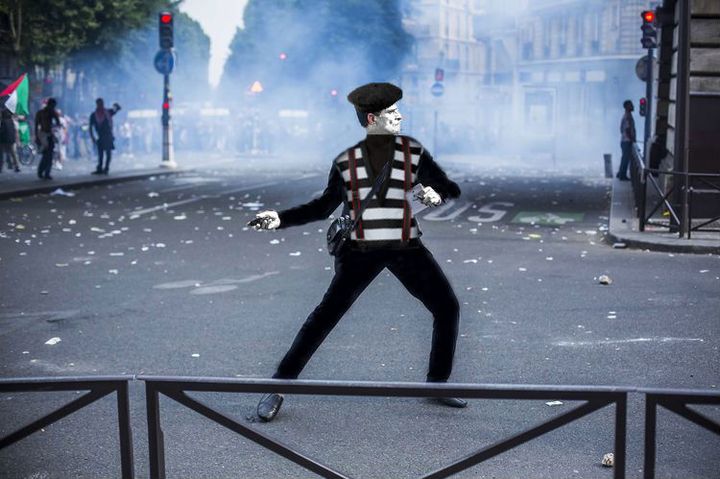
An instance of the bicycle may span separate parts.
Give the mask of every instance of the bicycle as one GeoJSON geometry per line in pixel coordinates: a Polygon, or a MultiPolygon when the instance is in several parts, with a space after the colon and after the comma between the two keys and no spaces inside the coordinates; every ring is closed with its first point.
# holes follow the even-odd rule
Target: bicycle
{"type": "Polygon", "coordinates": [[[37,148],[30,143],[26,144],[20,144],[17,150],[18,155],[18,159],[21,164],[25,166],[29,166],[33,164],[38,154],[37,148]]]}

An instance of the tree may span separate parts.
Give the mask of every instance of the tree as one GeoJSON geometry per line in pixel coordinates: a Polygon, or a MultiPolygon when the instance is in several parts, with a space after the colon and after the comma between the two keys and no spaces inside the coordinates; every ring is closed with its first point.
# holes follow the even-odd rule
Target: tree
{"type": "Polygon", "coordinates": [[[153,57],[158,48],[157,13],[163,10],[174,10],[175,42],[178,62],[173,75],[174,90],[178,93],[187,92],[197,98],[197,92],[208,89],[207,78],[209,55],[209,39],[198,23],[183,13],[177,12],[178,0],[60,0],[3,0],[0,4],[0,12],[8,16],[12,49],[17,57],[20,68],[30,74],[33,108],[38,108],[41,97],[59,95],[63,109],[74,111],[85,111],[97,95],[126,99],[126,104],[147,107],[153,104],[161,91],[161,77],[153,68],[153,57]],[[158,79],[155,84],[147,79],[158,79]]]}
{"type": "Polygon", "coordinates": [[[8,15],[13,50],[17,56],[21,66],[29,70],[37,66],[45,68],[53,67],[61,64],[71,55],[87,48],[111,49],[117,46],[117,40],[128,31],[139,27],[144,24],[151,13],[168,4],[168,0],[97,0],[90,2],[83,0],[4,0],[0,6],[0,11],[8,15]]]}
{"type": "Polygon", "coordinates": [[[402,30],[400,0],[345,0],[341,2],[330,0],[249,0],[244,13],[244,29],[238,29],[230,47],[231,53],[226,63],[220,87],[226,95],[232,92],[245,91],[256,80],[260,80],[266,89],[266,97],[278,97],[275,93],[284,92],[283,101],[308,101],[308,91],[320,90],[317,94],[326,96],[331,88],[346,92],[360,83],[373,80],[380,81],[391,79],[398,73],[402,59],[412,45],[412,37],[402,30]],[[298,96],[297,89],[304,90],[304,94],[298,96]],[[279,58],[283,52],[286,59],[279,58]]]}
{"type": "MultiPolygon", "coordinates": [[[[154,70],[153,61],[158,45],[157,10],[146,19],[142,28],[128,32],[118,44],[116,51],[110,52],[96,48],[87,48],[71,57],[69,61],[74,71],[81,72],[88,88],[99,96],[106,95],[124,99],[127,106],[147,108],[159,105],[160,99],[162,76],[154,70]]],[[[197,22],[184,13],[173,10],[177,63],[172,75],[173,95],[178,99],[192,98],[198,99],[200,93],[209,89],[208,82],[208,72],[210,40],[197,22]]]]}

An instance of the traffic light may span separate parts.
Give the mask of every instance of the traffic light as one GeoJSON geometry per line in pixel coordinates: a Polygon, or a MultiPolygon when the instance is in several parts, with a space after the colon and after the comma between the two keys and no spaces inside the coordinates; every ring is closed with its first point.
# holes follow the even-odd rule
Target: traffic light
{"type": "Polygon", "coordinates": [[[645,10],[641,14],[643,21],[641,28],[642,32],[642,37],[641,41],[643,48],[657,48],[657,32],[655,26],[655,22],[656,16],[654,11],[650,10],[645,10]]]}
{"type": "Polygon", "coordinates": [[[639,112],[640,116],[646,116],[647,110],[647,102],[646,98],[642,97],[644,98],[640,98],[639,103],[639,112]]]}
{"type": "Polygon", "coordinates": [[[173,13],[165,11],[159,13],[159,40],[160,48],[167,50],[172,49],[174,45],[173,34],[173,13]]]}
{"type": "Polygon", "coordinates": [[[436,82],[440,82],[444,80],[444,69],[440,68],[436,68],[435,73],[435,80],[436,82]]]}

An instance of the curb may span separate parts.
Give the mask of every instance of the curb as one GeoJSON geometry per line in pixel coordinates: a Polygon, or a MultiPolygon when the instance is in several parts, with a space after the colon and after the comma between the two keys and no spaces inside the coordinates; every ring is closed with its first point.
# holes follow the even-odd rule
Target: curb
{"type": "Polygon", "coordinates": [[[698,240],[678,238],[658,237],[659,233],[638,231],[638,221],[634,205],[634,198],[631,190],[624,189],[618,190],[614,179],[612,186],[610,212],[608,223],[608,231],[605,240],[611,247],[615,243],[624,243],[628,248],[643,249],[660,252],[700,254],[720,254],[720,237],[716,240],[698,240]]]}
{"type": "MultiPolygon", "coordinates": [[[[606,242],[611,246],[615,243],[624,243],[628,248],[637,249],[645,249],[658,252],[680,253],[701,254],[720,254],[720,246],[715,246],[692,244],[672,244],[620,235],[615,234],[609,231],[606,237],[606,242]]],[[[638,231],[637,235],[654,234],[652,233],[639,233],[638,231]]],[[[677,241],[693,241],[679,238],[677,241]]]]}
{"type": "Polygon", "coordinates": [[[50,183],[46,183],[41,186],[31,186],[11,191],[0,191],[0,200],[5,200],[18,197],[31,196],[37,194],[43,194],[52,192],[59,188],[66,190],[73,190],[91,186],[120,183],[144,179],[156,176],[168,176],[182,174],[194,171],[191,169],[155,169],[151,170],[141,170],[136,173],[121,174],[117,176],[97,177],[79,177],[81,178],[73,181],[71,176],[65,180],[53,181],[50,183]]]}

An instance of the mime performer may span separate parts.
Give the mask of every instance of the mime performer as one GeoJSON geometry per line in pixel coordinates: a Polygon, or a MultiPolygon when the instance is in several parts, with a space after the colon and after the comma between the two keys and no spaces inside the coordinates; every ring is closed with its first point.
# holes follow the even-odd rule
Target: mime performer
{"type": "MultiPolygon", "coordinates": [[[[326,189],[320,197],[300,206],[278,212],[271,210],[258,213],[254,228],[269,230],[280,229],[328,218],[342,201],[344,213],[355,219],[355,213],[386,163],[392,161],[390,173],[365,209],[358,224],[345,246],[335,258],[335,274],[321,302],[307,318],[273,375],[277,379],[296,379],[319,346],[358,297],[380,272],[387,268],[433,315],[433,333],[427,378],[427,382],[446,382],[451,374],[459,321],[459,304],[450,284],[437,262],[419,239],[421,234],[406,195],[417,184],[422,184],[421,201],[427,206],[438,206],[445,198],[457,198],[460,194],[460,187],[448,178],[424,147],[415,139],[400,134],[402,117],[396,104],[402,97],[402,90],[391,83],[371,83],[359,87],[348,95],[348,99],[355,107],[359,122],[366,129],[367,137],[343,152],[333,160],[326,189]]],[[[271,421],[278,413],[285,397],[281,394],[272,393],[263,395],[257,407],[257,414],[263,421],[271,421]]],[[[438,397],[432,400],[451,407],[464,408],[468,403],[460,398],[438,397]]]]}

